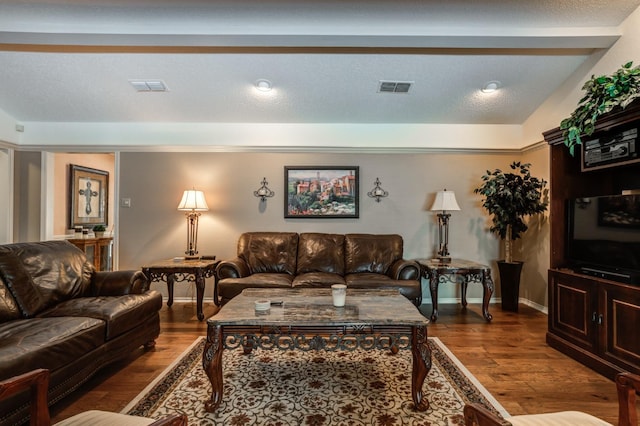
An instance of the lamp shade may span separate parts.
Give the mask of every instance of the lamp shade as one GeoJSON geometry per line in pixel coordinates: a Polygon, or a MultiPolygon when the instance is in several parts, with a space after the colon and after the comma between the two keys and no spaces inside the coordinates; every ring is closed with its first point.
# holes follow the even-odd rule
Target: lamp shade
{"type": "Polygon", "coordinates": [[[452,191],[447,191],[446,189],[443,191],[438,191],[434,202],[430,210],[435,211],[456,211],[460,210],[455,197],[455,193],[452,191]]]}
{"type": "Polygon", "coordinates": [[[209,209],[205,199],[204,193],[202,191],[190,190],[185,190],[183,194],[182,198],[177,209],[181,211],[208,211],[209,209]]]}

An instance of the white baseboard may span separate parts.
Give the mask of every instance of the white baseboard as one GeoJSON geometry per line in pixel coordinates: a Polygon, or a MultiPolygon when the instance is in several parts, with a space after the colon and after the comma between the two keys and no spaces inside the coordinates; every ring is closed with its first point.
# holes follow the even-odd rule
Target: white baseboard
{"type": "MultiPolygon", "coordinates": [[[[524,298],[519,298],[519,303],[529,306],[543,313],[548,315],[548,308],[542,305],[536,303],[524,298]]],[[[447,304],[461,304],[461,298],[438,298],[438,305],[447,304]]],[[[482,298],[467,298],[467,302],[470,304],[482,304],[482,298]]],[[[490,304],[501,304],[501,298],[490,298],[490,304]]],[[[425,299],[423,296],[423,304],[430,304],[431,302],[429,298],[425,299]]]]}

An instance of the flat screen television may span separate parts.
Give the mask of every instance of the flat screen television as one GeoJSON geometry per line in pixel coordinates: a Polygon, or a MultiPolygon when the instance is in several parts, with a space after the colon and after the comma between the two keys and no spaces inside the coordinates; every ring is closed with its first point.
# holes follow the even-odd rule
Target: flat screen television
{"type": "Polygon", "coordinates": [[[627,283],[640,284],[640,195],[633,194],[577,198],[568,200],[568,218],[566,256],[569,266],[583,273],[627,283]]]}

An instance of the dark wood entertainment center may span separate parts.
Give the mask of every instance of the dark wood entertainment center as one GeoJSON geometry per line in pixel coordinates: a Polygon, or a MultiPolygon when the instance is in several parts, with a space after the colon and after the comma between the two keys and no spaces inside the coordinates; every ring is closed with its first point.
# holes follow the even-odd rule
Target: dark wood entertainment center
{"type": "MultiPolygon", "coordinates": [[[[567,147],[563,144],[562,131],[557,128],[543,133],[545,141],[550,144],[550,224],[551,228],[550,269],[548,273],[549,311],[547,343],[551,346],[604,375],[613,379],[616,373],[626,370],[640,375],[640,286],[623,283],[579,273],[567,268],[566,247],[565,237],[567,233],[566,201],[572,198],[619,194],[624,190],[640,190],[640,163],[638,159],[611,164],[582,172],[582,151],[577,149],[575,156],[571,156],[567,147]]],[[[595,133],[587,139],[603,138],[621,131],[640,126],[640,102],[636,101],[624,110],[606,115],[597,121],[595,133]]]]}

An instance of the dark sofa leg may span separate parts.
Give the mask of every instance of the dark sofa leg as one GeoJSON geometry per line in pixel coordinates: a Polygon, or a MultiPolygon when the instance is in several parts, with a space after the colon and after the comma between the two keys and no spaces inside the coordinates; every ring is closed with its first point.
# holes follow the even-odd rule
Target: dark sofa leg
{"type": "Polygon", "coordinates": [[[153,349],[156,345],[156,341],[154,340],[150,340],[152,341],[147,342],[143,345],[145,350],[149,350],[153,349]]]}

